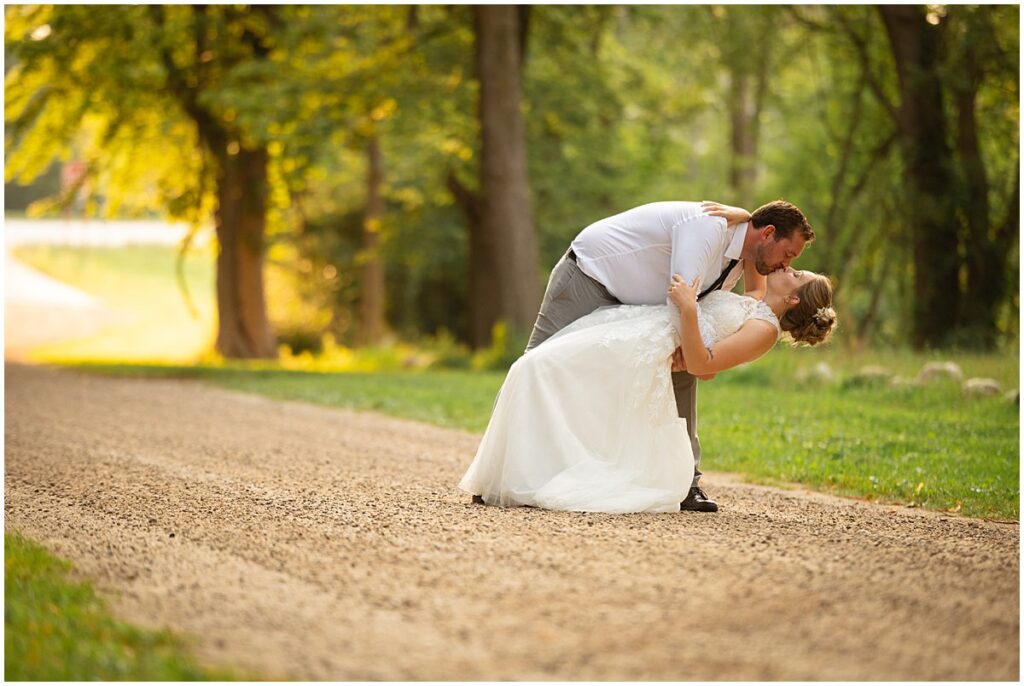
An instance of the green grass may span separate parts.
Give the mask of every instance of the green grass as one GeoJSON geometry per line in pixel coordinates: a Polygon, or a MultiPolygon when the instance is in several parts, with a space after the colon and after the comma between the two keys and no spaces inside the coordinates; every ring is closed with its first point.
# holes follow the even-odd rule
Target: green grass
{"type": "Polygon", "coordinates": [[[187,647],[182,640],[165,631],[145,631],[128,626],[111,617],[106,606],[89,584],[77,582],[70,577],[71,565],[17,534],[4,534],[5,566],[5,681],[47,681],[136,680],[159,681],[229,680],[237,677],[223,671],[211,671],[197,666],[187,653],[187,647]]]}
{"type": "Polygon", "coordinates": [[[1017,406],[999,399],[964,399],[957,384],[943,384],[931,388],[900,391],[838,387],[807,392],[770,392],[759,396],[750,386],[726,383],[702,388],[700,403],[700,431],[708,468],[742,473],[761,483],[795,482],[840,494],[906,503],[927,508],[958,511],[968,515],[1012,519],[1019,517],[1019,423],[1017,406]]]}

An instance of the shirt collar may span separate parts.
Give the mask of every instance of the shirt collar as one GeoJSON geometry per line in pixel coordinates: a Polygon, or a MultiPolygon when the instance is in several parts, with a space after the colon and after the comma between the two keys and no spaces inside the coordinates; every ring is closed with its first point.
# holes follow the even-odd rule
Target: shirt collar
{"type": "Polygon", "coordinates": [[[749,222],[744,222],[736,226],[730,243],[724,254],[726,258],[733,259],[740,259],[742,254],[742,250],[746,234],[749,226],[749,222]]]}

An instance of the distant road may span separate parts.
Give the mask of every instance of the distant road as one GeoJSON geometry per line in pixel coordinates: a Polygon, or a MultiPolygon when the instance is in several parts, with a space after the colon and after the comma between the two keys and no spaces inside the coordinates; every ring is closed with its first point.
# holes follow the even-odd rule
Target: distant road
{"type": "MultiPolygon", "coordinates": [[[[4,219],[4,243],[7,250],[15,246],[27,244],[49,244],[95,246],[115,246],[133,244],[159,244],[174,245],[179,243],[188,231],[188,226],[183,224],[172,224],[156,221],[111,221],[74,219],[70,220],[48,219],[40,220],[18,219],[4,219]]],[[[196,238],[199,243],[206,239],[207,232],[201,232],[196,238]]]]}
{"type": "MultiPolygon", "coordinates": [[[[38,346],[91,335],[123,319],[122,315],[113,311],[87,293],[40,272],[13,258],[12,250],[17,246],[35,244],[113,247],[134,244],[178,245],[187,232],[188,226],[149,221],[113,221],[4,219],[4,344],[5,360],[26,360],[30,350],[38,346]]],[[[201,232],[196,243],[201,243],[207,237],[201,232]]]]}

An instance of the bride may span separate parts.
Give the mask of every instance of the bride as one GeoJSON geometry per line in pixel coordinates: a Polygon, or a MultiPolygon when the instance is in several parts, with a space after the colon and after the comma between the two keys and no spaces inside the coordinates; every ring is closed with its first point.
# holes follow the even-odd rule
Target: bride
{"type": "Polygon", "coordinates": [[[700,283],[688,284],[676,274],[667,295],[673,305],[604,307],[574,322],[540,346],[527,352],[511,368],[499,393],[488,427],[474,459],[458,486],[479,501],[499,506],[533,506],[547,509],[617,513],[678,511],[690,488],[694,466],[684,419],[678,418],[670,376],[673,351],[680,346],[689,373],[705,377],[755,359],[769,351],[784,332],[796,342],[813,345],[827,340],[836,324],[831,283],[825,275],[788,268],[769,274],[764,290],[743,295],[714,290],[697,304],[700,283]]]}

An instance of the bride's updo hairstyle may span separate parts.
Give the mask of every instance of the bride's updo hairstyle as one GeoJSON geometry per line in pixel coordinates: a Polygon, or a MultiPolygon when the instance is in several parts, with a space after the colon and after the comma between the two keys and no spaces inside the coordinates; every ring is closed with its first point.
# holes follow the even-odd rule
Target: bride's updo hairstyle
{"type": "Polygon", "coordinates": [[[825,275],[820,275],[799,288],[793,293],[799,298],[799,302],[785,312],[780,321],[781,329],[791,336],[795,344],[802,343],[813,346],[828,340],[837,324],[836,314],[832,306],[833,290],[831,282],[825,275]]]}

